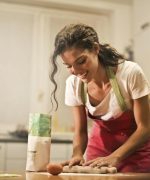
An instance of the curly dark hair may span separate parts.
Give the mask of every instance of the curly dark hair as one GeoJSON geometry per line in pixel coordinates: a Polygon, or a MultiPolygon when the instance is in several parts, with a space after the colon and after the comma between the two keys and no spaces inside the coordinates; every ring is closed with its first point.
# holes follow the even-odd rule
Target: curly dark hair
{"type": "Polygon", "coordinates": [[[87,25],[83,24],[70,24],[66,26],[56,35],[55,42],[55,47],[53,55],[51,60],[53,68],[51,73],[50,75],[50,79],[54,85],[54,88],[51,94],[51,99],[52,107],[53,109],[53,100],[54,100],[56,104],[56,109],[54,110],[57,110],[58,106],[57,97],[56,99],[57,84],[55,80],[55,76],[58,70],[57,65],[56,59],[58,55],[59,55],[65,51],[70,48],[73,48],[86,49],[90,51],[94,48],[95,44],[95,43],[99,44],[100,49],[99,51],[98,58],[100,62],[103,66],[116,66],[121,62],[118,60],[125,59],[123,55],[120,54],[113,48],[108,44],[100,44],[99,41],[97,33],[93,28],[87,25]]]}

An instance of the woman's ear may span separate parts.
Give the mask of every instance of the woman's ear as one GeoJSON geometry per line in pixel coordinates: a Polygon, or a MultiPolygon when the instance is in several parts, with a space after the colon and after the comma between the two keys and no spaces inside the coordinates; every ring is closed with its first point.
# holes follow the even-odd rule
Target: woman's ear
{"type": "Polygon", "coordinates": [[[100,47],[98,43],[95,42],[94,44],[94,48],[93,48],[97,55],[99,54],[100,47]]]}

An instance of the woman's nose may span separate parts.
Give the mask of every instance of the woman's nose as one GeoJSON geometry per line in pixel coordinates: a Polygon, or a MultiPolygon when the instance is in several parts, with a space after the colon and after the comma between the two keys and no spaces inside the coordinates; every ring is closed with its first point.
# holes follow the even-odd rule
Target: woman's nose
{"type": "Polygon", "coordinates": [[[70,69],[70,73],[76,75],[77,75],[77,73],[78,69],[75,67],[73,65],[70,69]]]}

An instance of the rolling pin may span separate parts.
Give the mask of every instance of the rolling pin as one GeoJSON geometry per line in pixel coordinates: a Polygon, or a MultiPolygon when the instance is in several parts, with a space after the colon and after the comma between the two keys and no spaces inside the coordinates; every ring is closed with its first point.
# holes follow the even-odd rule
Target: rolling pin
{"type": "Polygon", "coordinates": [[[70,167],[68,166],[64,166],[63,169],[63,173],[83,173],[98,174],[105,174],[109,173],[114,174],[112,173],[117,173],[117,171],[116,167],[108,167],[104,166],[99,168],[98,167],[82,166],[77,165],[75,166],[70,167]]]}

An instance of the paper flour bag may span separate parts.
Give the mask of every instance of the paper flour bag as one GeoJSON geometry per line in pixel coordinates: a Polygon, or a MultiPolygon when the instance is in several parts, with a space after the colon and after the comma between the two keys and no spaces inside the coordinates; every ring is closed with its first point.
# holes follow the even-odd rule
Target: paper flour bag
{"type": "Polygon", "coordinates": [[[51,136],[51,116],[46,114],[35,113],[29,115],[29,127],[28,142],[27,155],[26,170],[29,171],[44,171],[46,170],[46,166],[49,162],[50,156],[51,136]]]}

